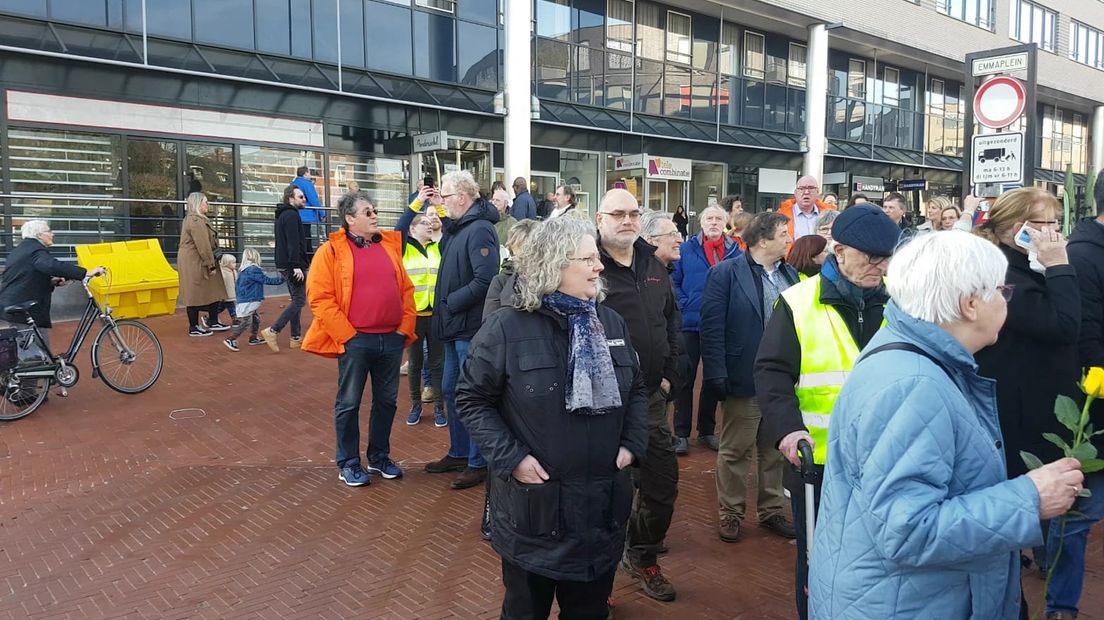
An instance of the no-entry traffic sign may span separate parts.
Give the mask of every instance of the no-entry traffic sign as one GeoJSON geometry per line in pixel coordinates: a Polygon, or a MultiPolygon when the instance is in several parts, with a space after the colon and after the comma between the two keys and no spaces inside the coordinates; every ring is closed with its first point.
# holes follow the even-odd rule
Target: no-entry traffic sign
{"type": "Polygon", "coordinates": [[[1014,78],[1006,76],[998,76],[983,83],[976,93],[973,103],[973,109],[976,119],[984,126],[996,129],[1005,127],[1013,123],[1021,117],[1026,103],[1026,90],[1022,82],[1014,78]]]}

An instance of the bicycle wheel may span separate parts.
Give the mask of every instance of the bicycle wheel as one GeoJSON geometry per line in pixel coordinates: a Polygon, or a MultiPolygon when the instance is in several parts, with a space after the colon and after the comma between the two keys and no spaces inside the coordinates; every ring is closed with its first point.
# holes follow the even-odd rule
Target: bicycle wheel
{"type": "Polygon", "coordinates": [[[0,372],[0,421],[10,421],[19,419],[33,413],[45,400],[48,394],[49,384],[49,377],[17,377],[17,370],[0,372]]]}
{"type": "Polygon", "coordinates": [[[143,392],[153,385],[159,377],[163,364],[163,352],[160,344],[153,332],[145,325],[136,320],[118,320],[102,329],[97,336],[93,344],[91,354],[94,367],[98,369],[99,376],[108,387],[121,393],[132,394],[143,392]]]}

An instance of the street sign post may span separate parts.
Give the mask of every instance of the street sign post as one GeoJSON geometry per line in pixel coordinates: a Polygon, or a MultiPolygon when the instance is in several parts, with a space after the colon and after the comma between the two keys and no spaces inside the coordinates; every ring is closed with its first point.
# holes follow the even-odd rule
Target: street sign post
{"type": "Polygon", "coordinates": [[[1020,183],[1023,178],[1023,156],[1024,134],[1007,132],[995,134],[977,135],[973,137],[971,165],[971,184],[1020,183]]]}
{"type": "MultiPolygon", "coordinates": [[[[1025,44],[967,54],[965,58],[964,83],[964,100],[975,102],[979,87],[993,93],[985,95],[978,115],[973,104],[966,107],[961,183],[965,192],[972,191],[973,177],[977,166],[990,171],[990,176],[1007,176],[1013,173],[1003,169],[1011,165],[1011,161],[996,162],[987,156],[984,162],[977,161],[974,149],[976,124],[1008,120],[1006,124],[993,123],[998,127],[1005,127],[1022,119],[1020,144],[1016,159],[1020,172],[1020,179],[1009,183],[1019,182],[1026,186],[1033,185],[1038,138],[1037,99],[1037,44],[1025,44]],[[1000,77],[987,79],[984,84],[979,83],[988,75],[1006,74],[1000,77]],[[1016,115],[1021,90],[1024,105],[1016,115]],[[1005,171],[998,173],[992,170],[997,167],[1005,171]],[[1008,74],[1015,74],[1020,79],[1012,79],[1008,74]],[[994,85],[986,87],[991,81],[994,85]]],[[[1010,148],[990,145],[984,148],[1010,148]]],[[[997,139],[989,134],[986,139],[997,139]]]]}

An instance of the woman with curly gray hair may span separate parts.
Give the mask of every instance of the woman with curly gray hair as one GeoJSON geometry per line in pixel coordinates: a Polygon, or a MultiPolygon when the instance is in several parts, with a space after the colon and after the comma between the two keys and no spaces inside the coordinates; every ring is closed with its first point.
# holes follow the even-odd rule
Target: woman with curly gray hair
{"type": "Polygon", "coordinates": [[[489,463],[490,523],[492,545],[502,558],[504,589],[503,618],[548,617],[553,599],[558,599],[562,617],[607,617],[607,599],[623,549],[627,520],[631,507],[632,486],[626,467],[645,453],[648,435],[646,423],[647,395],[625,323],[616,312],[597,304],[602,266],[593,225],[570,217],[548,220],[532,231],[516,263],[518,295],[513,308],[504,308],[489,317],[472,341],[456,394],[458,414],[489,463]]]}

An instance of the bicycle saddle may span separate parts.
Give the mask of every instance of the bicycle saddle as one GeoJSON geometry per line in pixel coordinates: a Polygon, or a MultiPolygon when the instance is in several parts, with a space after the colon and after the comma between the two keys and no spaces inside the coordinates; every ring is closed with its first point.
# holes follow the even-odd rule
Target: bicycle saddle
{"type": "Polygon", "coordinates": [[[3,314],[14,317],[28,314],[30,310],[31,310],[40,304],[36,301],[32,300],[18,304],[10,305],[3,308],[3,314]]]}

